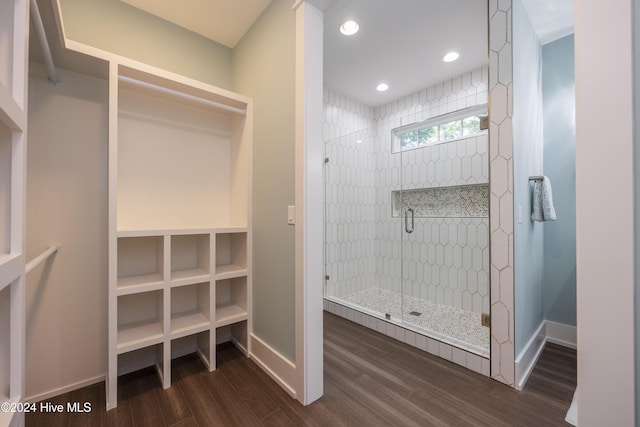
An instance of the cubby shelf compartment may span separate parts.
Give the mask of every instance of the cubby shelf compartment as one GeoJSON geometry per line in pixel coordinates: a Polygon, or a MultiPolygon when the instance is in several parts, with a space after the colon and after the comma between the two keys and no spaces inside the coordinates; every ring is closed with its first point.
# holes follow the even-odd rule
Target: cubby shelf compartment
{"type": "Polygon", "coordinates": [[[196,353],[200,358],[208,370],[213,370],[214,368],[211,363],[211,359],[215,357],[215,352],[212,353],[216,346],[212,349],[210,345],[211,339],[211,332],[208,330],[195,334],[193,334],[183,337],[171,339],[171,359],[173,359],[190,354],[196,353]]]}
{"type": "Polygon", "coordinates": [[[208,282],[191,285],[188,285],[171,288],[171,338],[174,339],[201,332],[210,329],[210,284],[208,282]]]}
{"type": "Polygon", "coordinates": [[[165,380],[165,364],[164,359],[165,347],[163,343],[158,343],[127,352],[122,353],[117,356],[118,362],[118,375],[124,375],[146,367],[155,367],[161,382],[165,388],[169,384],[165,380]]]}
{"type": "Polygon", "coordinates": [[[247,281],[246,277],[235,278],[216,281],[216,317],[215,326],[220,327],[240,322],[248,319],[247,304],[247,281]]]}
{"type": "Polygon", "coordinates": [[[184,235],[171,235],[171,282],[175,284],[179,283],[183,284],[194,283],[209,280],[210,274],[210,234],[184,234],[184,235]]]}
{"type": "Polygon", "coordinates": [[[8,263],[11,251],[11,231],[12,227],[11,208],[13,188],[13,184],[16,177],[12,162],[13,154],[13,132],[0,121],[0,257],[3,257],[8,263]]]}
{"type": "MultiPolygon", "coordinates": [[[[24,33],[28,32],[27,0],[0,1],[0,118],[5,119],[5,114],[14,120],[19,119],[26,119],[24,115],[25,85],[26,76],[25,74],[27,45],[24,33]]],[[[18,127],[24,130],[24,126],[18,127]]]]}
{"type": "Polygon", "coordinates": [[[217,343],[232,342],[243,354],[248,355],[248,320],[241,321],[216,328],[217,343]]]}
{"type": "Polygon", "coordinates": [[[117,265],[118,275],[117,286],[118,294],[122,295],[130,293],[153,290],[162,288],[163,283],[164,255],[164,240],[163,236],[141,236],[139,237],[124,237],[118,238],[117,265]]]}
{"type": "MultiPolygon", "coordinates": [[[[10,297],[11,287],[7,286],[2,290],[0,290],[0,343],[11,343],[10,314],[11,307],[10,302],[11,298],[10,297]]],[[[10,392],[10,374],[11,370],[10,363],[10,346],[0,346],[0,403],[9,400],[10,392]]]]}
{"type": "Polygon", "coordinates": [[[232,232],[230,233],[216,233],[216,269],[215,276],[216,280],[221,280],[239,277],[246,276],[248,271],[247,266],[247,232],[232,232]]]}
{"type": "Polygon", "coordinates": [[[163,330],[163,291],[151,291],[141,293],[119,296],[118,299],[118,330],[117,349],[118,353],[123,353],[160,343],[162,342],[164,337],[163,330]]]}

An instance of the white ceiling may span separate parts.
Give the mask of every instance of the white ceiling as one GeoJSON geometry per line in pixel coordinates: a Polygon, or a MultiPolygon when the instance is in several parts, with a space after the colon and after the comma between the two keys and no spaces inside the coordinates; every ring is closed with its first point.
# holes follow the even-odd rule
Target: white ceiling
{"type": "MultiPolygon", "coordinates": [[[[487,32],[487,0],[308,0],[324,12],[324,83],[326,87],[370,106],[378,106],[488,63],[487,32]],[[339,33],[338,27],[345,19],[356,19],[360,24],[360,30],[355,36],[345,37],[339,33]],[[460,59],[452,63],[443,63],[442,58],[450,49],[460,52],[460,59]],[[376,84],[385,81],[391,88],[383,93],[375,91],[376,84]]],[[[272,0],[124,0],[119,0],[181,26],[229,47],[233,48],[272,0]]],[[[541,42],[547,43],[573,32],[573,0],[521,0],[541,42]]]]}
{"type": "Polygon", "coordinates": [[[574,0],[523,0],[523,4],[534,28],[541,43],[545,44],[563,37],[574,32],[574,0]]]}
{"type": "Polygon", "coordinates": [[[487,29],[487,2],[483,0],[342,0],[325,13],[324,28],[324,86],[370,106],[378,106],[436,83],[479,67],[488,64],[487,29]],[[347,37],[339,33],[338,27],[345,19],[353,19],[360,23],[360,31],[353,36],[347,37]],[[452,49],[460,53],[460,59],[452,63],[444,63],[441,58],[452,49]],[[382,80],[391,86],[387,92],[378,92],[374,89],[382,80]]]}
{"type": "MultiPolygon", "coordinates": [[[[325,86],[370,106],[378,106],[488,63],[487,32],[487,0],[340,0],[325,13],[325,28],[324,39],[325,51],[324,78],[325,86]],[[338,27],[345,19],[356,19],[360,24],[360,32],[349,38],[338,33],[338,27]],[[460,59],[453,63],[443,63],[442,58],[450,49],[460,52],[460,59]],[[391,88],[382,94],[374,89],[381,80],[387,82],[391,88]]],[[[573,32],[573,0],[521,0],[542,44],[550,42],[573,32]]]]}
{"type": "Polygon", "coordinates": [[[228,47],[233,48],[269,4],[272,0],[182,0],[178,1],[172,0],[120,0],[130,5],[183,27],[228,47]]]}

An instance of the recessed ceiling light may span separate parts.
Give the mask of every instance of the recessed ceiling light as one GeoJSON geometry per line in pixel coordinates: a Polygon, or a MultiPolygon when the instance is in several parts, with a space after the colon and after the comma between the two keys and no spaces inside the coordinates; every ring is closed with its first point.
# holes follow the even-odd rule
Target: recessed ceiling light
{"type": "Polygon", "coordinates": [[[453,51],[448,53],[443,57],[443,61],[446,62],[452,62],[458,59],[459,58],[459,54],[456,52],[453,51]]]}
{"type": "Polygon", "coordinates": [[[377,85],[376,90],[382,92],[388,90],[389,88],[388,84],[384,83],[381,83],[377,85]]]}
{"type": "Polygon", "coordinates": [[[361,144],[363,142],[362,139],[357,139],[356,142],[357,144],[361,144]]]}
{"type": "Polygon", "coordinates": [[[359,27],[358,23],[352,20],[347,20],[340,25],[340,31],[343,35],[347,35],[348,36],[353,35],[358,32],[359,28],[359,27]]]}

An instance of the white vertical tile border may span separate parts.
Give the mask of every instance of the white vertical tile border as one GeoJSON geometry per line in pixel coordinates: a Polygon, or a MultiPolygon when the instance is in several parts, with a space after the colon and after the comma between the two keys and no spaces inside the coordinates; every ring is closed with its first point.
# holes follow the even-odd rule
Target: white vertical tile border
{"type": "MultiPolygon", "coordinates": [[[[512,89],[512,0],[489,0],[489,105],[490,127],[489,136],[490,172],[490,192],[491,302],[491,314],[492,318],[490,358],[491,362],[490,373],[492,378],[513,387],[515,383],[515,371],[513,275],[513,169],[512,154],[513,150],[512,117],[513,94],[512,89]]],[[[488,366],[482,365],[481,370],[488,371],[488,366]]]]}

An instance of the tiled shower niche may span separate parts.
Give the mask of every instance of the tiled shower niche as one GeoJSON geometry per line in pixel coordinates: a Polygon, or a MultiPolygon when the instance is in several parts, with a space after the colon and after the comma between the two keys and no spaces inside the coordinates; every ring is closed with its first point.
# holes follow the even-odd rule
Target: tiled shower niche
{"type": "Polygon", "coordinates": [[[397,217],[404,215],[407,208],[413,209],[415,217],[443,217],[447,218],[462,217],[474,217],[487,218],[489,211],[489,184],[472,185],[430,188],[412,189],[392,191],[392,216],[397,217]]]}

